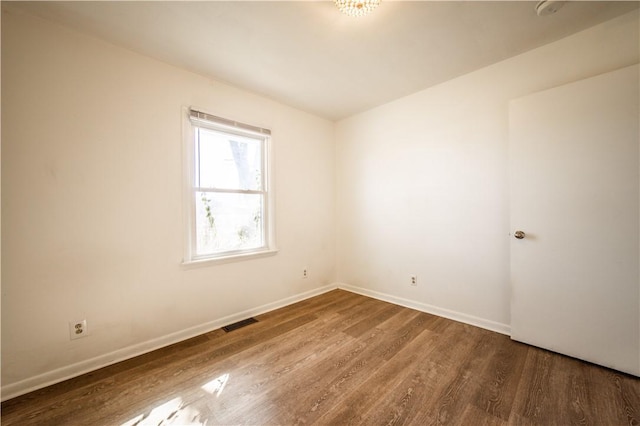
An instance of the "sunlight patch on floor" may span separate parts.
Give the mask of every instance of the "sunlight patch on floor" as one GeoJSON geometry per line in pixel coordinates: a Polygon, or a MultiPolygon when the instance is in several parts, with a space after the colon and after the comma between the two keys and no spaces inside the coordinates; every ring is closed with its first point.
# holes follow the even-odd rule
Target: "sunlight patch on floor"
{"type": "MultiPolygon", "coordinates": [[[[147,414],[140,414],[121,424],[120,426],[165,426],[169,425],[192,426],[203,426],[207,424],[207,419],[202,419],[202,415],[199,410],[190,405],[186,405],[181,397],[176,397],[155,407],[147,414]]],[[[212,395],[219,397],[223,391],[229,379],[230,375],[227,373],[219,376],[203,385],[201,389],[212,395]]]]}
{"type": "Polygon", "coordinates": [[[160,425],[164,420],[168,419],[174,415],[181,407],[182,403],[182,398],[177,397],[155,408],[151,411],[146,419],[144,419],[142,424],[149,425],[160,425]]]}
{"type": "Polygon", "coordinates": [[[219,397],[223,390],[229,378],[229,373],[222,375],[211,381],[202,386],[202,389],[211,394],[216,394],[216,397],[219,397]]]}
{"type": "Polygon", "coordinates": [[[144,414],[141,414],[121,424],[120,426],[133,426],[138,425],[140,421],[144,418],[144,414]]]}
{"type": "Polygon", "coordinates": [[[151,410],[147,416],[141,414],[120,425],[123,426],[166,426],[170,425],[191,426],[206,426],[206,420],[200,420],[200,412],[195,408],[188,406],[183,406],[182,398],[177,397],[158,406],[151,410]]]}

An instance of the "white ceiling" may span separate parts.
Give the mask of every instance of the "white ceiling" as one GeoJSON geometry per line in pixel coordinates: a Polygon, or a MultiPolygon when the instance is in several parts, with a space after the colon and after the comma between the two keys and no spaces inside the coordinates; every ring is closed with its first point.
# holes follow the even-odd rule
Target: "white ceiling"
{"type": "Polygon", "coordinates": [[[539,18],[534,11],[535,1],[445,1],[384,1],[369,17],[353,18],[342,15],[330,1],[214,1],[56,2],[21,2],[12,4],[42,17],[99,37],[116,44],[217,80],[224,81],[332,120],[338,120],[548,43],[637,8],[640,2],[584,1],[569,2],[555,15],[539,18]]]}

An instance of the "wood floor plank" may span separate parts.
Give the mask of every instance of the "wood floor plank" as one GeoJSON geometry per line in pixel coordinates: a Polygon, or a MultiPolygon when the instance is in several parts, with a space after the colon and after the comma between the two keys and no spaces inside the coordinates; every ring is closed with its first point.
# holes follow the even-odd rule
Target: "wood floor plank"
{"type": "Polygon", "coordinates": [[[555,404],[554,411],[558,412],[556,419],[567,424],[576,425],[588,424],[588,419],[593,417],[592,408],[588,401],[591,399],[591,390],[587,387],[586,379],[582,376],[580,367],[583,363],[575,359],[563,356],[558,356],[554,361],[551,373],[552,382],[550,391],[551,399],[555,404]]]}
{"type": "MultiPolygon", "coordinates": [[[[407,375],[411,374],[413,369],[407,367],[426,362],[432,352],[436,352],[440,346],[438,344],[439,334],[429,331],[428,323],[423,323],[427,332],[420,333],[401,350],[384,362],[377,371],[370,370],[370,378],[345,398],[342,403],[323,414],[319,421],[320,424],[359,424],[363,422],[365,414],[375,406],[380,406],[379,400],[383,400],[387,404],[389,400],[389,390],[405,379],[407,375]]],[[[397,323],[389,322],[383,328],[390,330],[399,328],[397,323]]],[[[429,369],[433,376],[437,377],[436,366],[434,362],[430,362],[429,369]]],[[[389,355],[383,347],[380,354],[389,355]]]]}
{"type": "MultiPolygon", "coordinates": [[[[337,405],[323,415],[320,419],[319,424],[363,424],[371,411],[377,409],[386,410],[401,400],[404,406],[407,401],[403,397],[405,391],[415,402],[415,406],[419,405],[419,392],[428,393],[436,389],[435,382],[443,369],[434,362],[428,360],[430,354],[437,350],[439,335],[427,330],[420,334],[393,357],[383,363],[377,370],[372,372],[366,382],[349,394],[341,404],[337,405]],[[430,382],[429,377],[435,379],[430,382]]],[[[380,417],[379,413],[375,413],[369,416],[375,419],[380,417]]]]}
{"type": "Polygon", "coordinates": [[[273,419],[273,423],[283,424],[304,423],[310,423],[315,421],[326,411],[330,409],[351,392],[358,388],[368,378],[370,373],[383,363],[386,357],[390,356],[426,329],[420,327],[424,320],[423,314],[413,311],[412,315],[405,319],[398,314],[385,322],[394,324],[400,318],[403,322],[399,324],[400,333],[390,333],[380,329],[376,329],[350,344],[344,352],[340,352],[313,368],[321,373],[321,377],[312,378],[306,377],[299,384],[291,383],[296,388],[296,400],[291,400],[286,389],[280,395],[277,404],[283,408],[283,412],[273,419]]]}
{"type": "Polygon", "coordinates": [[[356,338],[361,336],[368,331],[369,331],[393,316],[400,312],[403,308],[399,306],[387,303],[381,303],[377,309],[369,313],[369,315],[358,322],[345,329],[344,332],[349,335],[356,338]]]}
{"type": "MultiPolygon", "coordinates": [[[[298,377],[303,376],[308,368],[316,368],[316,364],[321,360],[333,355],[339,350],[347,345],[353,339],[341,333],[334,333],[326,334],[323,327],[329,325],[325,323],[317,323],[318,327],[307,327],[295,336],[283,335],[275,348],[260,360],[248,353],[238,354],[237,361],[244,367],[234,370],[233,375],[234,379],[226,389],[223,397],[212,402],[216,410],[225,410],[223,406],[229,400],[233,401],[234,405],[245,409],[254,405],[260,405],[262,401],[266,399],[265,394],[275,389],[286,388],[298,377]],[[247,376],[249,385],[245,386],[237,385],[236,378],[243,376],[247,376]]],[[[229,410],[224,415],[225,423],[233,423],[243,416],[243,411],[229,410]]]]}
{"type": "MultiPolygon", "coordinates": [[[[315,315],[304,315],[282,323],[277,327],[265,330],[261,334],[261,339],[250,335],[229,345],[223,346],[207,352],[205,356],[198,356],[191,358],[189,363],[180,369],[173,369],[172,373],[173,380],[166,380],[166,375],[155,375],[152,382],[147,381],[145,388],[135,395],[136,401],[141,401],[143,394],[149,402],[157,392],[169,392],[175,383],[184,389],[197,388],[226,371],[235,371],[239,365],[237,360],[232,357],[246,351],[256,354],[267,352],[262,342],[267,342],[301,326],[308,324],[311,320],[316,319],[315,315]],[[208,369],[215,364],[216,369],[208,369]]],[[[184,397],[185,391],[181,391],[180,397],[184,397]]],[[[132,404],[127,404],[126,409],[130,408],[132,404]]],[[[121,411],[126,407],[120,407],[121,411]]]]}
{"type": "MultiPolygon", "coordinates": [[[[219,364],[218,370],[207,378],[201,377],[195,377],[190,385],[184,388],[180,395],[181,399],[188,404],[205,403],[207,409],[213,412],[219,412],[216,417],[223,423],[229,423],[226,419],[234,410],[225,408],[237,406],[243,408],[255,398],[260,398],[262,393],[281,382],[286,383],[286,375],[295,373],[304,358],[322,355],[313,344],[323,332],[321,322],[313,322],[300,327],[292,337],[288,332],[230,357],[227,361],[232,361],[236,368],[229,368],[219,364]],[[223,376],[225,382],[224,393],[214,395],[211,402],[200,401],[206,394],[202,388],[206,387],[207,383],[223,376]]],[[[329,351],[342,344],[345,336],[336,334],[334,339],[323,339],[326,345],[325,349],[329,351]]],[[[214,391],[219,390],[214,386],[214,391]]]]}
{"type": "Polygon", "coordinates": [[[640,390],[634,381],[630,376],[621,374],[614,374],[614,381],[618,390],[619,398],[616,399],[621,402],[621,407],[626,415],[628,424],[632,425],[633,424],[640,425],[640,399],[640,390]]]}
{"type": "Polygon", "coordinates": [[[528,347],[520,343],[511,341],[507,336],[501,336],[497,339],[498,349],[483,373],[480,390],[474,399],[473,404],[478,408],[505,421],[509,419],[516,392],[524,366],[528,347]]]}
{"type": "Polygon", "coordinates": [[[486,426],[502,426],[509,425],[507,421],[490,413],[485,410],[479,408],[473,404],[468,404],[461,416],[460,422],[459,424],[463,425],[486,426]]]}
{"type": "Polygon", "coordinates": [[[598,367],[591,364],[584,363],[584,368],[588,370],[588,376],[592,381],[589,387],[591,394],[590,403],[593,408],[594,416],[611,419],[611,424],[640,425],[639,413],[640,411],[640,386],[638,386],[638,378],[608,369],[598,367]]]}
{"type": "Polygon", "coordinates": [[[372,377],[365,385],[365,389],[381,389],[382,402],[369,397],[364,389],[356,393],[340,407],[325,416],[326,424],[361,424],[382,423],[407,424],[413,422],[422,410],[432,403],[437,392],[451,376],[452,366],[463,361],[476,342],[467,331],[468,327],[449,321],[450,327],[438,327],[441,333],[422,334],[402,351],[392,358],[381,368],[372,377]],[[422,342],[419,337],[428,336],[428,341],[422,342]]]}
{"type": "Polygon", "coordinates": [[[259,322],[229,333],[216,330],[188,340],[1,403],[2,425],[78,425],[260,424],[363,424],[544,425],[592,424],[597,425],[638,425],[640,413],[640,382],[638,378],[512,341],[506,336],[338,289],[256,317],[259,322]]]}
{"type": "Polygon", "coordinates": [[[570,415],[570,424],[587,424],[589,418],[593,418],[593,413],[589,404],[590,394],[584,378],[578,375],[570,375],[565,385],[566,389],[565,393],[568,397],[569,403],[568,407],[570,415]]]}
{"type": "Polygon", "coordinates": [[[559,421],[558,417],[561,413],[553,411],[551,396],[552,389],[550,388],[551,378],[551,367],[554,360],[554,354],[537,348],[529,347],[527,353],[523,375],[514,399],[514,409],[509,420],[519,424],[555,424],[559,421]]]}
{"type": "Polygon", "coordinates": [[[480,388],[481,373],[489,362],[495,351],[495,340],[499,337],[495,334],[484,331],[476,333],[472,327],[463,324],[457,326],[460,330],[459,344],[450,345],[450,350],[457,354],[455,358],[440,359],[440,364],[445,366],[443,380],[436,391],[428,396],[421,402],[422,410],[417,413],[413,413],[413,420],[418,424],[458,424],[465,407],[473,398],[480,388]]]}

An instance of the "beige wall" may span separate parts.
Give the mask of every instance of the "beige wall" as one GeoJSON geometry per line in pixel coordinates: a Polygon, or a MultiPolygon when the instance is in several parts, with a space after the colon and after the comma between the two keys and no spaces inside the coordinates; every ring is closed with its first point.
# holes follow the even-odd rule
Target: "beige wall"
{"type": "Polygon", "coordinates": [[[508,159],[508,100],[636,63],[639,55],[638,15],[635,11],[572,36],[452,80],[339,122],[336,128],[338,229],[337,264],[338,280],[361,292],[507,333],[510,321],[508,159]],[[418,285],[414,288],[408,283],[411,275],[418,275],[418,285]]]}
{"type": "Polygon", "coordinates": [[[333,123],[68,30],[9,8],[2,18],[2,373],[3,397],[36,386],[221,325],[218,321],[316,291],[335,282],[334,149],[333,123]],[[272,129],[275,173],[278,255],[248,261],[188,269],[181,267],[183,251],[181,107],[195,105],[217,115],[272,129]],[[87,318],[90,335],[79,340],[69,340],[68,321],[87,318]],[[309,269],[309,278],[302,280],[302,269],[309,269]]]}

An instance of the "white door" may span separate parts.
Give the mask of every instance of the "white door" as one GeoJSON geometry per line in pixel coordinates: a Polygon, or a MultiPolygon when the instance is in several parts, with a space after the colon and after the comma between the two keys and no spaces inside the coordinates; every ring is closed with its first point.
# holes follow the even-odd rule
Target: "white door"
{"type": "Polygon", "coordinates": [[[640,192],[639,153],[639,69],[636,65],[513,100],[509,105],[510,133],[511,284],[512,288],[511,331],[513,339],[640,376],[639,196],[640,192]],[[516,231],[524,231],[524,239],[515,238],[516,231]]]}

